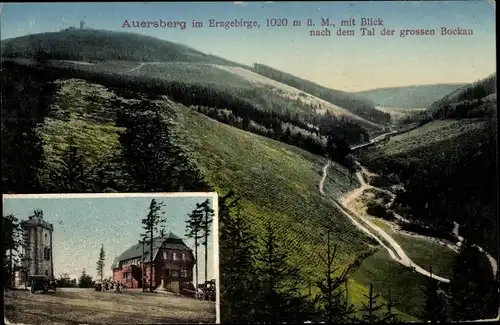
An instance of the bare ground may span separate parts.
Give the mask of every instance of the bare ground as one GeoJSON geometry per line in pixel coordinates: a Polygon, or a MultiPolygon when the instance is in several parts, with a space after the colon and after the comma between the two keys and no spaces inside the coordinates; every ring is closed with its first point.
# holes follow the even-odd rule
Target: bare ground
{"type": "Polygon", "coordinates": [[[50,292],[46,294],[38,293],[32,294],[28,291],[17,290],[13,291],[6,291],[4,295],[5,309],[5,317],[11,322],[38,325],[116,324],[189,323],[215,323],[216,317],[215,303],[157,293],[145,293],[138,291],[126,291],[120,294],[109,292],[97,292],[93,289],[63,288],[55,293],[50,292]]]}

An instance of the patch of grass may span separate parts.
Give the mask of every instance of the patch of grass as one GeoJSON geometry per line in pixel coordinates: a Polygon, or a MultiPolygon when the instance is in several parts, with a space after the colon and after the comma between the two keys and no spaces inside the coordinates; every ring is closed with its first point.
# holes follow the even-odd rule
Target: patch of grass
{"type": "Polygon", "coordinates": [[[425,300],[423,288],[426,280],[425,276],[412,272],[407,268],[393,261],[385,250],[380,250],[366,259],[353,277],[356,282],[366,286],[373,283],[375,293],[380,294],[382,298],[387,299],[389,291],[391,291],[391,298],[397,303],[396,308],[408,318],[420,317],[425,300]]]}
{"type": "Polygon", "coordinates": [[[418,265],[427,270],[431,267],[434,274],[447,278],[449,278],[453,275],[452,268],[454,259],[457,255],[457,253],[433,240],[404,234],[402,233],[393,232],[391,235],[401,246],[410,258],[418,265]]]}
{"type": "Polygon", "coordinates": [[[452,267],[457,253],[447,247],[432,239],[414,236],[395,230],[385,221],[378,219],[373,219],[372,222],[381,228],[397,241],[409,257],[411,259],[418,265],[427,270],[431,266],[434,274],[447,278],[452,277],[452,267]]]}
{"type": "Polygon", "coordinates": [[[406,153],[415,150],[428,148],[432,150],[428,152],[429,156],[433,154],[437,154],[436,159],[443,155],[448,159],[446,153],[454,151],[454,148],[449,146],[447,152],[440,151],[446,147],[438,145],[442,141],[446,141],[447,144],[451,144],[446,140],[451,140],[465,133],[482,130],[484,127],[483,123],[477,120],[472,119],[470,120],[441,120],[428,123],[421,127],[411,130],[410,132],[404,133],[391,137],[390,140],[367,150],[370,155],[374,155],[372,159],[376,156],[394,156],[402,153],[406,153]],[[436,149],[432,148],[431,144],[437,144],[436,149]]]}

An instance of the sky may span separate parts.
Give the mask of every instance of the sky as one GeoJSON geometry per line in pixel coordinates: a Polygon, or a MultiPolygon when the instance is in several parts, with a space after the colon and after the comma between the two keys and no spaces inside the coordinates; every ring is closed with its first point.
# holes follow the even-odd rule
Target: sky
{"type": "Polygon", "coordinates": [[[494,5],[488,0],[470,1],[429,1],[307,2],[236,2],[107,3],[43,3],[4,4],[1,22],[1,39],[35,33],[55,31],[72,26],[78,26],[82,18],[90,28],[141,33],[184,44],[210,54],[214,54],[244,64],[262,63],[334,89],[351,91],[419,84],[452,83],[471,82],[487,76],[496,71],[495,20],[494,5]],[[322,18],[328,18],[338,26],[330,30],[337,31],[340,20],[356,18],[355,36],[309,37],[310,28],[318,29],[322,18]],[[122,28],[124,21],[151,20],[187,21],[187,28],[122,28]],[[234,29],[208,28],[208,19],[231,20],[239,19],[256,20],[261,24],[259,29],[235,28],[234,29]],[[385,26],[376,28],[377,36],[360,36],[359,18],[381,18],[385,26]],[[400,29],[432,28],[436,30],[436,36],[400,37],[400,29]],[[441,27],[473,29],[473,36],[439,36],[441,27]],[[267,18],[287,18],[289,23],[287,27],[265,27],[267,18]],[[395,36],[380,36],[382,28],[395,29],[395,36]],[[193,20],[204,22],[204,28],[190,28],[193,20]],[[302,21],[302,27],[291,27],[293,20],[302,21]],[[308,27],[305,22],[311,18],[317,27],[308,27]]]}
{"type": "MultiPolygon", "coordinates": [[[[194,241],[185,237],[185,229],[187,216],[195,207],[195,205],[209,199],[212,205],[212,196],[173,197],[146,193],[143,197],[81,198],[31,198],[27,195],[21,196],[27,198],[3,198],[3,215],[12,214],[22,220],[27,220],[35,209],[42,209],[44,221],[54,225],[53,240],[54,273],[57,278],[61,274],[68,273],[71,277],[78,278],[81,274],[83,269],[95,279],[97,274],[96,266],[101,246],[103,244],[106,253],[105,266],[105,277],[112,275],[111,266],[113,259],[138,241],[141,233],[141,219],[147,215],[150,202],[154,199],[165,204],[162,211],[166,212],[167,221],[165,225],[167,230],[182,238],[187,245],[194,250],[194,241]]],[[[208,279],[215,278],[212,240],[210,236],[208,248],[208,279]]],[[[204,279],[204,249],[198,255],[200,279],[204,279]]]]}

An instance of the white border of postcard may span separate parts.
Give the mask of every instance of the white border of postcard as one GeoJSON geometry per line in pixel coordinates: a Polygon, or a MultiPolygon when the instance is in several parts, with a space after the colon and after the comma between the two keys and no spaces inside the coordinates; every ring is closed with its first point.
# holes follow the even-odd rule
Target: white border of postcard
{"type": "Polygon", "coordinates": [[[212,233],[213,259],[216,284],[216,301],[215,305],[216,311],[216,323],[220,325],[220,289],[219,266],[219,218],[218,196],[217,192],[173,192],[169,193],[161,192],[150,192],[146,193],[98,193],[66,194],[2,194],[2,202],[6,199],[50,199],[87,198],[114,198],[137,197],[212,197],[212,209],[214,210],[214,214],[212,228],[212,233]]]}

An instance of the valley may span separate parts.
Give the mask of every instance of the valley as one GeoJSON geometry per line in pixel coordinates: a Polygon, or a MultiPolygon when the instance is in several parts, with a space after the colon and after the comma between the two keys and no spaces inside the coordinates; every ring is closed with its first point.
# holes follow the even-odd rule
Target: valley
{"type": "MultiPolygon", "coordinates": [[[[476,273],[484,276],[484,283],[497,275],[496,191],[494,135],[496,125],[491,118],[496,109],[489,79],[484,84],[429,86],[411,99],[407,89],[389,91],[395,99],[381,104],[380,98],[389,98],[385,91],[373,91],[371,96],[330,89],[261,64],[248,67],[177,44],[137,35],[92,30],[79,32],[73,30],[44,35],[37,38],[56,49],[41,55],[24,38],[2,41],[2,84],[3,145],[4,193],[51,193],[217,191],[221,197],[230,192],[238,199],[237,209],[220,212],[222,311],[242,317],[246,308],[257,309],[264,293],[257,284],[267,281],[265,262],[266,249],[274,232],[283,263],[276,268],[291,270],[279,280],[284,288],[294,282],[296,291],[288,299],[300,297],[300,312],[304,314],[315,295],[323,292],[319,284],[329,271],[323,262],[334,245],[336,276],[353,265],[342,298],[361,309],[372,286],[381,304],[396,300],[395,314],[403,321],[423,320],[428,296],[422,288],[434,284],[442,292],[455,292],[461,271],[456,265],[463,256],[459,242],[452,233],[453,222],[459,223],[464,246],[479,249],[476,273]],[[238,313],[229,298],[231,292],[257,292],[238,313]],[[117,43],[97,55],[92,46],[105,43],[105,37],[113,37],[117,43]],[[58,47],[64,34],[76,37],[73,46],[58,47]],[[124,51],[128,41],[144,50],[124,51]],[[433,103],[416,100],[433,92],[433,103]],[[253,273],[234,267],[243,261],[253,273]],[[414,109],[420,105],[433,109],[414,109]],[[75,43],[91,39],[93,43],[75,43]]],[[[489,305],[480,310],[481,315],[493,316],[489,305]]],[[[488,298],[492,291],[481,291],[488,298]]]]}

